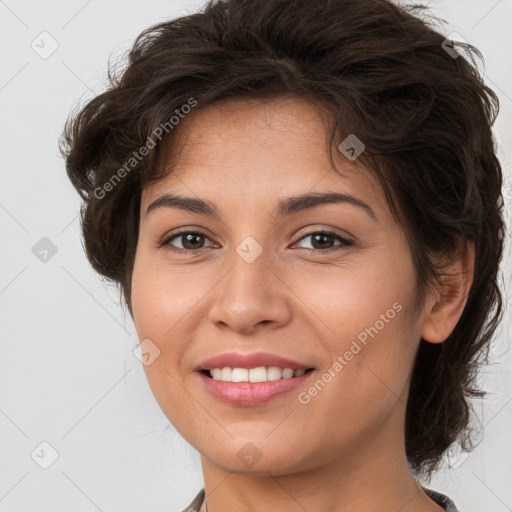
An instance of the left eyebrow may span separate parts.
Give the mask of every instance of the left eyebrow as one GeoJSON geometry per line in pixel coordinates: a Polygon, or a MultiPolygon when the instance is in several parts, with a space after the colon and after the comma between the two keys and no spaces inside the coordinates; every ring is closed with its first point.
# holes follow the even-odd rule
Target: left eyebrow
{"type": "MultiPolygon", "coordinates": [[[[330,192],[328,193],[311,193],[287,198],[279,202],[276,211],[278,217],[288,216],[298,212],[315,208],[326,204],[347,203],[362,208],[373,220],[378,221],[374,211],[369,205],[360,199],[348,194],[330,192]]],[[[151,203],[146,210],[146,215],[155,210],[162,207],[170,207],[177,208],[195,213],[211,216],[220,220],[220,213],[214,203],[200,199],[181,196],[169,193],[166,193],[151,203]]]]}
{"type": "Polygon", "coordinates": [[[277,215],[281,217],[305,210],[312,209],[325,204],[346,203],[362,208],[373,220],[377,221],[377,217],[371,207],[366,203],[360,199],[348,194],[329,192],[331,193],[313,193],[297,196],[290,197],[280,202],[277,209],[277,215]]]}

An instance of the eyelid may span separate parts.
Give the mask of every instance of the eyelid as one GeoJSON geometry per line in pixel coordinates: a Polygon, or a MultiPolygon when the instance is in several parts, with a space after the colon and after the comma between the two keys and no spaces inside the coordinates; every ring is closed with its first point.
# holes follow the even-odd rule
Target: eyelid
{"type": "Polygon", "coordinates": [[[332,247],[325,249],[317,249],[301,248],[304,250],[317,253],[323,253],[335,250],[338,248],[352,246],[354,242],[349,238],[348,238],[331,228],[318,228],[317,230],[313,229],[302,234],[292,245],[295,245],[304,239],[308,237],[313,236],[319,234],[324,235],[328,235],[338,239],[341,243],[332,247]]]}

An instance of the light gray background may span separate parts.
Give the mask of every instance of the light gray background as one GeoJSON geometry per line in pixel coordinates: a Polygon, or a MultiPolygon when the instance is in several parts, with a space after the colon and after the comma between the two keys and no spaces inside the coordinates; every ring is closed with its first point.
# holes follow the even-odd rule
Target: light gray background
{"type": "MultiPolygon", "coordinates": [[[[117,292],[98,278],[87,262],[81,245],[78,220],[79,198],[68,181],[56,144],[71,107],[103,91],[108,58],[120,55],[146,26],[194,10],[201,2],[175,1],[0,1],[0,177],[0,220],[1,224],[0,287],[1,354],[0,361],[0,512],[89,511],[179,511],[187,505],[203,484],[198,454],[171,428],[152,395],[140,362],[131,352],[138,343],[133,324],[117,304],[117,292]],[[58,249],[42,263],[31,250],[45,236],[58,249]],[[48,51],[53,41],[40,33],[46,30],[59,45],[53,54],[44,59],[30,47],[33,40],[48,51]],[[52,449],[41,442],[49,443],[59,456],[46,470],[39,465],[51,462],[52,449]]],[[[512,509],[512,360],[509,350],[511,319],[508,310],[493,351],[493,363],[482,375],[482,382],[490,392],[484,403],[476,405],[484,432],[480,446],[468,456],[452,455],[452,470],[443,470],[430,485],[452,497],[462,512],[503,512],[512,509]]],[[[508,220],[512,204],[511,158],[512,144],[512,74],[510,55],[512,47],[512,0],[489,1],[439,0],[429,3],[434,13],[449,21],[443,33],[455,31],[481,50],[485,58],[486,81],[500,95],[501,111],[494,129],[500,144],[499,157],[508,176],[505,188],[508,220]]],[[[502,277],[510,300],[511,258],[508,238],[502,277]]]]}

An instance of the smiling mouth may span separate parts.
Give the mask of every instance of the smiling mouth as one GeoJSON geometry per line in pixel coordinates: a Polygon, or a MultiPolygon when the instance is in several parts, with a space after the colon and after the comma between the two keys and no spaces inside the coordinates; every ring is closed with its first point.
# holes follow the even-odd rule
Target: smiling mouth
{"type": "Polygon", "coordinates": [[[250,372],[245,373],[241,372],[235,373],[235,380],[232,380],[233,374],[233,368],[230,368],[231,372],[227,372],[228,374],[221,376],[219,372],[220,368],[216,368],[217,376],[214,376],[214,370],[204,369],[198,372],[213,380],[217,380],[225,382],[242,383],[250,383],[269,382],[286,379],[292,379],[307,374],[314,370],[314,368],[310,368],[303,370],[282,369],[278,368],[279,371],[273,370],[269,376],[266,368],[260,366],[257,376],[255,375],[251,380],[250,372]]]}

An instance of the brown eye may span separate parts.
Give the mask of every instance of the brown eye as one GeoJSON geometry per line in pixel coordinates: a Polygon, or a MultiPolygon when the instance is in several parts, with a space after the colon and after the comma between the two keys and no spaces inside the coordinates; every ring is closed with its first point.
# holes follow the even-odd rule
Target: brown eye
{"type": "Polygon", "coordinates": [[[204,234],[200,232],[186,231],[183,231],[176,233],[169,237],[164,241],[163,240],[162,246],[169,246],[173,249],[185,251],[189,252],[193,252],[201,249],[205,247],[204,244],[205,240],[208,240],[208,237],[204,234]],[[170,243],[175,240],[181,240],[181,247],[176,247],[170,243]]]}
{"type": "Polygon", "coordinates": [[[330,231],[321,231],[309,233],[300,238],[299,242],[308,238],[311,238],[312,242],[311,241],[312,248],[305,247],[306,250],[311,251],[327,251],[331,249],[339,248],[341,249],[346,247],[352,245],[352,242],[342,237],[338,234],[334,232],[330,231]],[[336,239],[341,242],[338,244],[334,244],[332,239],[336,239]]]}

